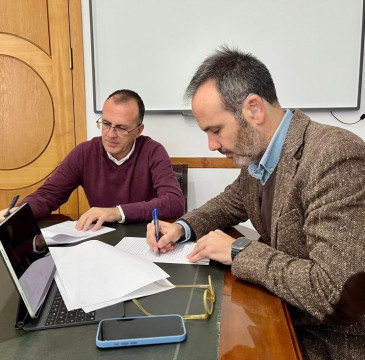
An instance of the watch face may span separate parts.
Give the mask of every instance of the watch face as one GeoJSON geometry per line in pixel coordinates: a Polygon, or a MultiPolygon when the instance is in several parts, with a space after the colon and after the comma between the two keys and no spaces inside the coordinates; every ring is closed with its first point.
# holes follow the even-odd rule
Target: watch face
{"type": "Polygon", "coordinates": [[[249,239],[244,237],[240,237],[233,242],[232,247],[233,248],[238,250],[242,250],[252,241],[249,239]]]}

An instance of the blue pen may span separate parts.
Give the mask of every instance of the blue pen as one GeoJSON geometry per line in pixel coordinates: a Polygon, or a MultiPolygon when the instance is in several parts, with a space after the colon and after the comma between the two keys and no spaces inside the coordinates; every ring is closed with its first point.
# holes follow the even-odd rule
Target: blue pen
{"type": "Polygon", "coordinates": [[[15,195],[12,200],[7,211],[4,216],[4,217],[8,217],[6,216],[10,215],[10,211],[15,205],[18,200],[19,196],[20,195],[15,195]]]}
{"type": "MultiPolygon", "coordinates": [[[[155,228],[156,236],[156,240],[158,243],[159,239],[159,225],[158,214],[158,210],[159,209],[155,208],[152,213],[153,220],[155,228]]],[[[158,247],[158,255],[160,255],[160,250],[158,247]]]]}

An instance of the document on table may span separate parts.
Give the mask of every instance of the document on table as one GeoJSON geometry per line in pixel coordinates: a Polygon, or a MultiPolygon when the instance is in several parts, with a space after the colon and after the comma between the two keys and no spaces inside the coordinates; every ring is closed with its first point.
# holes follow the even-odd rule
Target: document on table
{"type": "MultiPolygon", "coordinates": [[[[195,245],[195,242],[188,241],[183,243],[179,243],[174,245],[174,250],[166,253],[155,254],[150,248],[146,241],[146,238],[136,237],[124,237],[116,246],[116,247],[139,257],[155,262],[168,263],[187,264],[191,264],[186,257],[193,249],[195,245]]],[[[204,265],[209,265],[209,258],[205,258],[193,264],[204,265]]]]}
{"type": "Polygon", "coordinates": [[[90,230],[86,231],[80,231],[75,228],[77,221],[66,221],[41,229],[41,230],[47,244],[48,245],[56,245],[73,243],[77,242],[109,232],[116,230],[110,227],[102,226],[99,230],[95,231],[91,231],[92,225],[90,226],[90,230]]]}
{"type": "Polygon", "coordinates": [[[153,262],[140,258],[115,247],[97,240],[90,240],[71,247],[50,247],[50,251],[56,267],[55,280],[68,310],[82,308],[87,312],[123,301],[164,291],[171,289],[171,283],[165,279],[170,276],[153,262]]]}

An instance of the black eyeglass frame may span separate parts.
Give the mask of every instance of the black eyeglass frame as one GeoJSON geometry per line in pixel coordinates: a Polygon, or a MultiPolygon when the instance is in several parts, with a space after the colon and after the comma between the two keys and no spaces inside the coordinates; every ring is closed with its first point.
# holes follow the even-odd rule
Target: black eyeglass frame
{"type": "Polygon", "coordinates": [[[102,126],[102,130],[106,131],[104,130],[110,131],[110,129],[114,129],[113,130],[118,137],[121,137],[126,136],[137,129],[143,124],[141,123],[139,123],[136,127],[131,130],[127,130],[120,126],[121,125],[112,126],[112,124],[107,121],[103,120],[101,117],[97,120],[96,121],[97,126],[100,130],[100,125],[102,126]]]}

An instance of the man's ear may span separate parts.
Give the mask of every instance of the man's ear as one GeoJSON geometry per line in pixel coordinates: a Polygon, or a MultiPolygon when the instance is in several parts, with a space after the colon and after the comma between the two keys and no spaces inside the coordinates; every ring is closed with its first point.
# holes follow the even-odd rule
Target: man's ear
{"type": "Polygon", "coordinates": [[[144,128],[144,124],[142,123],[138,129],[137,136],[135,137],[139,137],[141,134],[144,128]]]}
{"type": "Polygon", "coordinates": [[[245,118],[259,125],[262,121],[264,113],[264,103],[262,98],[256,94],[250,94],[246,99],[243,104],[243,107],[242,112],[245,118]]]}

